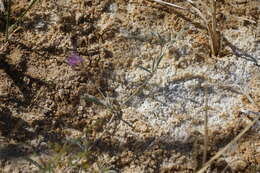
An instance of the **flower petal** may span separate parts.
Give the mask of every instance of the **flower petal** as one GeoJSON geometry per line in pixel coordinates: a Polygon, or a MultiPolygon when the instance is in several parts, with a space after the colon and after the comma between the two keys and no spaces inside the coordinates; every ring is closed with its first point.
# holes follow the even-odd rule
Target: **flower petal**
{"type": "Polygon", "coordinates": [[[73,53],[67,60],[68,64],[71,66],[75,66],[83,62],[83,58],[78,55],[75,53],[73,53]]]}

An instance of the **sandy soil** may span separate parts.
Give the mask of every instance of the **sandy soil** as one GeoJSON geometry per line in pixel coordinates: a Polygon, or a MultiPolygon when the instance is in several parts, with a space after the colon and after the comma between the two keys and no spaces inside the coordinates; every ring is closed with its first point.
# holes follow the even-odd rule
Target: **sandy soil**
{"type": "MultiPolygon", "coordinates": [[[[146,0],[41,0],[28,12],[16,30],[11,34],[9,42],[5,42],[5,20],[3,12],[0,13],[0,165],[0,172],[8,173],[13,172],[40,172],[38,168],[28,158],[48,167],[53,167],[53,172],[105,172],[112,171],[125,173],[138,172],[196,172],[202,165],[205,110],[208,110],[208,121],[209,145],[207,158],[210,159],[240,133],[255,116],[259,116],[260,106],[260,35],[259,0],[222,0],[217,3],[217,18],[218,28],[229,42],[221,41],[221,51],[219,57],[212,57],[207,33],[199,17],[184,10],[179,10],[146,0]],[[78,53],[85,61],[76,67],[71,67],[66,61],[72,52],[71,37],[77,37],[78,53]],[[163,59],[154,75],[146,82],[149,73],[139,66],[151,69],[153,60],[163,55],[163,59]],[[89,100],[89,96],[96,97],[111,108],[96,104],[89,100]]],[[[260,172],[260,155],[259,120],[251,130],[224,154],[209,167],[208,172],[260,172]]],[[[13,24],[29,5],[27,0],[14,0],[12,4],[11,24],[13,24]]],[[[184,7],[191,8],[185,1],[171,0],[170,2],[184,7]]],[[[208,13],[201,5],[202,12],[208,13]]]]}

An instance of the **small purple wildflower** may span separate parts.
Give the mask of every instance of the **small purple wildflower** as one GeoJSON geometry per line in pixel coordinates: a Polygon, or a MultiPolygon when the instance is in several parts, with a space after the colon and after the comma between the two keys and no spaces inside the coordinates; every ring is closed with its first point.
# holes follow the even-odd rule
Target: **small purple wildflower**
{"type": "Polygon", "coordinates": [[[70,66],[75,66],[83,62],[83,58],[78,55],[77,52],[75,52],[73,51],[72,55],[69,57],[67,61],[70,66]]]}
{"type": "Polygon", "coordinates": [[[69,65],[73,67],[83,62],[83,58],[78,55],[77,50],[77,43],[76,38],[72,38],[71,40],[73,49],[72,54],[72,55],[68,57],[67,61],[69,65]]]}

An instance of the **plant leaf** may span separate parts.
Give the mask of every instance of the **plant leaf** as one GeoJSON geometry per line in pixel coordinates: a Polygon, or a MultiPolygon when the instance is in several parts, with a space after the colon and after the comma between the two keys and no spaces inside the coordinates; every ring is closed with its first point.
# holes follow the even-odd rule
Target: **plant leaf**
{"type": "Polygon", "coordinates": [[[32,158],[26,157],[25,156],[25,160],[26,160],[31,163],[37,167],[41,170],[44,170],[44,166],[43,168],[39,163],[34,160],[30,159],[32,158]]]}
{"type": "Polygon", "coordinates": [[[153,73],[151,71],[144,67],[138,65],[137,67],[138,67],[143,70],[149,73],[153,73]]]}
{"type": "Polygon", "coordinates": [[[157,62],[156,67],[156,71],[164,55],[163,52],[158,59],[157,62]]]}

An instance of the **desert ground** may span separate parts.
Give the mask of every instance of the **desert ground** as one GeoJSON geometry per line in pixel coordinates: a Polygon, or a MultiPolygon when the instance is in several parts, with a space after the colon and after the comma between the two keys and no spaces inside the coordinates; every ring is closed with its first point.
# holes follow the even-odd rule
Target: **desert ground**
{"type": "Polygon", "coordinates": [[[193,173],[205,168],[204,172],[213,173],[229,172],[254,173],[260,172],[260,44],[260,0],[220,0],[216,2],[215,14],[210,0],[167,0],[163,1],[145,0],[35,0],[0,0],[0,173],[30,173],[43,172],[66,173],[175,173],[193,173]],[[224,151],[206,167],[206,162],[211,160],[220,150],[224,151]]]}

